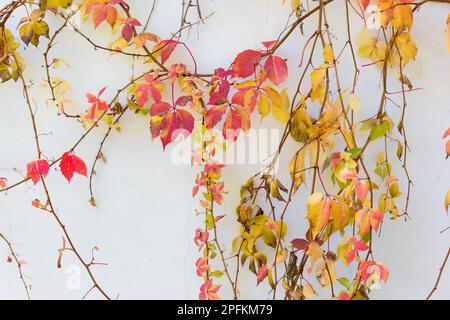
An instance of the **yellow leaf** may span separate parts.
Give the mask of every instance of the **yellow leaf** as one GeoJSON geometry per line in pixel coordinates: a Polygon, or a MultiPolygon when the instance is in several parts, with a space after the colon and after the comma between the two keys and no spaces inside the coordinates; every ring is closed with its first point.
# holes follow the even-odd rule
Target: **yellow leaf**
{"type": "Polygon", "coordinates": [[[450,190],[446,193],[445,200],[445,207],[447,214],[448,212],[448,211],[450,203],[450,190]]]}
{"type": "Polygon", "coordinates": [[[327,258],[326,260],[322,259],[321,260],[316,266],[316,277],[319,283],[322,287],[326,287],[330,286],[330,284],[335,282],[336,280],[336,275],[335,264],[331,259],[327,258]]]}
{"type": "Polygon", "coordinates": [[[258,112],[261,116],[261,120],[262,119],[267,116],[270,111],[270,104],[269,99],[266,94],[262,93],[261,93],[259,97],[258,104],[258,112]]]}
{"type": "Polygon", "coordinates": [[[447,23],[445,32],[446,44],[448,50],[450,53],[450,15],[449,13],[446,24],[447,23]]]}
{"type": "Polygon", "coordinates": [[[326,71],[328,67],[328,64],[324,64],[312,71],[310,75],[312,88],[314,89],[322,85],[324,80],[325,80],[326,75],[326,71]]]}
{"type": "Polygon", "coordinates": [[[310,228],[313,239],[318,235],[320,231],[328,222],[330,217],[331,203],[330,199],[325,199],[323,194],[318,192],[309,196],[307,203],[307,217],[310,223],[310,228]]]}
{"type": "Polygon", "coordinates": [[[359,98],[353,93],[349,95],[349,106],[353,111],[355,114],[359,114],[359,111],[361,107],[361,102],[359,98]]]}
{"type": "Polygon", "coordinates": [[[310,299],[317,295],[317,294],[311,285],[307,283],[306,282],[303,286],[302,291],[303,296],[307,299],[310,299]]]}
{"type": "Polygon", "coordinates": [[[339,230],[341,231],[341,236],[344,232],[344,228],[348,225],[350,219],[349,212],[349,207],[342,197],[338,196],[336,196],[336,200],[332,201],[331,206],[331,215],[332,223],[333,227],[332,232],[339,230]]]}
{"type": "Polygon", "coordinates": [[[294,11],[298,10],[300,5],[300,0],[291,0],[291,10],[294,11]]]}
{"type": "Polygon", "coordinates": [[[272,113],[273,115],[278,121],[285,122],[289,120],[290,116],[288,109],[289,109],[289,99],[286,90],[284,89],[281,93],[279,103],[274,103],[273,99],[272,102],[272,113]]]}
{"type": "Polygon", "coordinates": [[[304,182],[306,178],[305,171],[305,161],[304,156],[305,158],[305,150],[303,147],[302,149],[295,153],[289,164],[289,172],[291,176],[291,178],[294,182],[293,189],[294,194],[297,191],[300,186],[304,182]]]}
{"type": "Polygon", "coordinates": [[[320,245],[317,242],[313,241],[308,244],[308,248],[306,252],[307,255],[311,258],[310,265],[310,266],[307,271],[310,273],[313,269],[316,261],[323,256],[323,252],[320,245]]]}
{"type": "Polygon", "coordinates": [[[411,29],[413,22],[413,14],[412,7],[403,3],[399,3],[397,2],[399,5],[394,6],[392,14],[393,14],[392,20],[391,22],[393,27],[398,30],[402,30],[402,29],[406,28],[409,30],[411,29]]]}
{"type": "Polygon", "coordinates": [[[311,98],[313,101],[317,99],[323,100],[322,99],[325,94],[325,82],[326,74],[328,66],[328,63],[324,63],[316,69],[311,72],[310,76],[312,89],[311,90],[311,98]]]}
{"type": "Polygon", "coordinates": [[[327,45],[324,47],[323,54],[324,61],[330,64],[333,64],[334,62],[334,53],[332,47],[329,45],[327,45]]]}
{"type": "Polygon", "coordinates": [[[392,60],[394,65],[399,65],[400,59],[401,58],[402,66],[405,66],[409,61],[414,60],[417,54],[417,48],[415,42],[411,39],[411,35],[407,32],[403,32],[396,38],[395,42],[399,52],[395,52],[392,60]]]}
{"type": "Polygon", "coordinates": [[[290,129],[290,133],[294,140],[305,143],[309,138],[309,131],[312,126],[311,120],[305,108],[301,107],[295,111],[291,121],[290,129]]]}

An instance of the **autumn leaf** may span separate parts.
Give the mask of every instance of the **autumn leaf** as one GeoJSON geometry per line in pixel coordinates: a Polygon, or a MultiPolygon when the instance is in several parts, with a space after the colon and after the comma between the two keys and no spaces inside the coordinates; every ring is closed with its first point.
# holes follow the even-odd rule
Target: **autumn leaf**
{"type": "Polygon", "coordinates": [[[237,138],[239,134],[241,126],[241,120],[239,114],[233,109],[231,109],[228,113],[224,122],[223,128],[222,129],[222,133],[223,137],[227,140],[231,140],[235,141],[237,138]]]}
{"type": "Polygon", "coordinates": [[[378,231],[379,226],[383,217],[383,213],[378,209],[372,209],[368,210],[364,209],[360,209],[356,214],[355,217],[355,221],[359,228],[359,233],[362,237],[366,235],[370,230],[370,228],[372,228],[376,231],[378,231]]]}
{"type": "Polygon", "coordinates": [[[196,272],[199,277],[201,277],[205,274],[204,273],[208,271],[209,267],[207,261],[208,263],[208,259],[204,257],[200,258],[199,258],[196,263],[197,270],[196,272]]]}
{"type": "Polygon", "coordinates": [[[309,138],[313,125],[311,119],[308,114],[304,107],[300,107],[295,110],[292,119],[291,118],[290,133],[294,140],[305,143],[309,138]]]}
{"type": "Polygon", "coordinates": [[[87,93],[86,96],[88,100],[88,103],[91,104],[90,109],[88,114],[88,118],[93,121],[96,116],[97,112],[102,111],[107,111],[109,107],[108,103],[100,98],[104,92],[106,88],[107,87],[103,87],[96,96],[90,93],[87,93]]]}
{"type": "Polygon", "coordinates": [[[65,9],[69,7],[72,4],[73,0],[47,0],[47,6],[50,8],[54,8],[61,7],[65,9]]]}
{"type": "MultiPolygon", "coordinates": [[[[132,39],[134,32],[134,27],[136,26],[140,26],[141,24],[137,19],[131,18],[125,18],[127,19],[123,19],[123,22],[124,26],[123,26],[121,34],[124,39],[128,42],[132,39]]],[[[116,18],[117,19],[117,15],[113,21],[115,22],[116,18]]],[[[139,39],[138,42],[139,44],[139,39]]]]}
{"type": "Polygon", "coordinates": [[[155,73],[149,73],[144,75],[144,81],[137,84],[136,89],[136,97],[138,106],[142,108],[149,100],[151,95],[154,102],[160,102],[162,98],[161,93],[164,87],[164,85],[155,73]]]}
{"type": "Polygon", "coordinates": [[[292,245],[295,249],[300,250],[305,250],[307,247],[309,242],[307,240],[303,239],[293,239],[291,242],[292,245]]]}
{"type": "Polygon", "coordinates": [[[289,171],[291,178],[293,181],[293,192],[295,193],[298,189],[303,182],[304,184],[306,177],[305,170],[305,149],[303,148],[294,154],[289,164],[289,171]]]}
{"type": "Polygon", "coordinates": [[[70,182],[75,172],[83,176],[87,176],[87,170],[85,162],[80,158],[74,154],[75,153],[69,151],[64,153],[61,158],[61,161],[59,166],[63,175],[67,180],[70,184],[70,182]]]}
{"type": "Polygon", "coordinates": [[[202,300],[219,300],[220,298],[217,294],[221,287],[221,285],[216,285],[212,283],[212,280],[208,280],[201,286],[200,290],[199,299],[202,300]]]}
{"type": "Polygon", "coordinates": [[[448,211],[450,203],[450,190],[448,191],[447,191],[444,202],[445,209],[448,214],[448,211]]]}
{"type": "Polygon", "coordinates": [[[330,45],[326,45],[323,50],[323,54],[324,62],[328,63],[329,64],[333,64],[334,62],[334,53],[332,47],[330,45]]]}
{"type": "Polygon", "coordinates": [[[446,151],[446,160],[450,155],[450,141],[449,139],[446,143],[445,147],[446,151]]]}
{"type": "Polygon", "coordinates": [[[447,18],[446,25],[445,34],[445,38],[447,49],[450,53],[450,13],[447,18]]]}
{"type": "Polygon", "coordinates": [[[175,140],[180,134],[184,135],[185,137],[192,133],[194,125],[194,119],[192,115],[188,111],[180,109],[174,111],[167,114],[162,120],[160,126],[160,139],[163,145],[163,149],[171,142],[175,140]]]}
{"type": "Polygon", "coordinates": [[[269,86],[264,86],[262,89],[267,93],[271,103],[272,114],[278,121],[285,122],[289,120],[290,116],[288,109],[289,109],[289,98],[285,89],[280,94],[276,90],[269,86]]]}
{"type": "Polygon", "coordinates": [[[370,3],[371,0],[360,0],[360,1],[363,11],[365,11],[370,3]]]}
{"type": "Polygon", "coordinates": [[[319,283],[322,287],[327,287],[329,286],[336,281],[336,275],[335,264],[333,260],[329,258],[324,259],[322,258],[316,265],[315,269],[316,273],[316,278],[319,283]]]}
{"type": "Polygon", "coordinates": [[[317,236],[322,228],[326,225],[330,219],[331,207],[331,202],[329,198],[324,196],[322,193],[317,192],[309,196],[307,203],[307,217],[310,223],[310,228],[313,239],[317,236]]]}
{"type": "Polygon", "coordinates": [[[266,278],[268,273],[268,269],[266,265],[262,265],[259,269],[257,275],[257,285],[258,285],[266,278]]]}
{"type": "Polygon", "coordinates": [[[169,58],[173,52],[174,50],[180,43],[179,41],[168,39],[170,40],[163,40],[158,43],[153,49],[153,53],[156,53],[161,55],[161,63],[164,64],[169,58]]]}
{"type": "Polygon", "coordinates": [[[366,197],[370,187],[368,181],[364,180],[357,180],[355,184],[355,192],[358,199],[362,202],[364,201],[366,197]]]}
{"type": "Polygon", "coordinates": [[[217,105],[219,106],[214,106],[209,109],[208,110],[205,116],[205,124],[208,129],[211,129],[217,125],[222,119],[226,111],[226,105],[217,105]]]}
{"type": "Polygon", "coordinates": [[[410,30],[413,24],[413,14],[412,7],[409,5],[404,4],[410,1],[408,0],[396,0],[396,5],[393,6],[392,13],[392,18],[391,22],[393,27],[398,30],[401,30],[405,28],[409,30],[410,30]]]}
{"type": "Polygon", "coordinates": [[[262,93],[259,95],[258,106],[258,112],[261,116],[261,120],[262,119],[268,115],[270,111],[270,101],[266,94],[262,93]]]}
{"type": "Polygon", "coordinates": [[[48,173],[49,169],[49,165],[47,161],[42,159],[39,160],[35,161],[34,161],[27,164],[27,178],[31,179],[35,185],[40,181],[40,174],[44,177],[46,177],[48,173]]]}
{"type": "Polygon", "coordinates": [[[7,180],[8,181],[6,178],[0,177],[0,190],[6,188],[7,184],[7,180]]]}
{"type": "Polygon", "coordinates": [[[261,52],[253,50],[245,50],[237,55],[233,63],[232,69],[235,71],[237,76],[241,78],[246,78],[255,73],[256,67],[260,61],[262,56],[261,52]]]}
{"type": "Polygon", "coordinates": [[[353,93],[351,93],[349,97],[349,106],[353,112],[357,115],[358,115],[361,107],[361,102],[359,98],[353,93]]]}
{"type": "Polygon", "coordinates": [[[317,260],[322,257],[323,253],[323,251],[320,245],[320,244],[315,241],[313,241],[308,244],[308,248],[306,252],[306,256],[307,254],[311,259],[310,266],[307,271],[310,273],[312,271],[317,260]]]}
{"type": "Polygon", "coordinates": [[[268,78],[273,84],[278,85],[282,83],[287,80],[288,74],[288,68],[285,61],[281,58],[277,56],[273,55],[270,55],[266,60],[264,67],[264,69],[267,73],[268,78]]]}

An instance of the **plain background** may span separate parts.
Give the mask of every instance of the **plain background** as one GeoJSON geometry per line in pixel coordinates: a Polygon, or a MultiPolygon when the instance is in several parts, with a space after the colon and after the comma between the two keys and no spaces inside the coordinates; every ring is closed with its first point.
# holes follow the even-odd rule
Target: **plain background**
{"type": "MultiPolygon", "coordinates": [[[[121,133],[112,133],[103,150],[108,163],[99,163],[94,183],[98,208],[89,206],[88,179],[76,175],[70,186],[53,167],[48,178],[49,188],[57,209],[83,256],[89,259],[92,246],[99,246],[96,259],[109,265],[95,267],[95,274],[107,292],[122,299],[171,298],[196,298],[201,281],[195,274],[195,262],[199,254],[193,243],[194,229],[201,224],[201,219],[194,214],[196,203],[190,196],[196,172],[189,165],[175,165],[171,160],[171,147],[164,154],[159,141],[151,142],[147,119],[129,114],[123,117],[121,133]]],[[[450,162],[445,160],[443,133],[450,125],[450,114],[448,76],[450,70],[449,55],[445,46],[444,31],[449,5],[428,4],[416,14],[412,36],[419,48],[418,59],[407,66],[406,72],[416,88],[424,88],[408,94],[408,108],[405,123],[412,152],[409,158],[409,168],[414,184],[409,212],[411,220],[385,220],[382,237],[374,240],[374,256],[390,269],[390,279],[382,289],[374,291],[372,297],[378,299],[423,299],[434,285],[438,269],[449,246],[449,233],[440,233],[450,222],[444,211],[443,198],[449,188],[450,162]]],[[[32,207],[31,200],[44,195],[41,187],[27,184],[0,196],[0,231],[11,239],[17,253],[27,262],[24,271],[33,287],[31,294],[35,299],[79,299],[91,286],[82,269],[79,288],[71,286],[71,275],[77,275],[78,263],[70,253],[63,255],[63,269],[56,269],[57,250],[61,247],[62,233],[51,216],[32,207]]],[[[282,0],[200,0],[204,16],[214,12],[206,21],[183,36],[199,63],[199,71],[209,72],[218,66],[228,66],[238,52],[247,49],[258,49],[261,41],[274,40],[285,26],[289,13],[289,5],[282,6],[282,0]]],[[[132,59],[95,50],[73,31],[65,30],[52,53],[52,57],[64,57],[70,65],[53,73],[72,82],[73,99],[77,105],[68,112],[82,112],[86,107],[85,92],[97,93],[104,85],[108,87],[104,97],[110,99],[115,93],[115,89],[128,82],[132,59]]],[[[0,174],[13,182],[22,178],[27,162],[34,160],[35,152],[31,125],[20,87],[12,82],[0,85],[0,174]]],[[[33,81],[32,91],[44,152],[51,157],[57,157],[72,145],[84,131],[76,121],[59,117],[55,109],[44,105],[49,94],[39,86],[43,77],[43,48],[28,47],[23,54],[28,62],[26,78],[33,81]]],[[[260,168],[253,165],[233,165],[226,168],[224,176],[228,194],[221,210],[227,214],[220,226],[221,238],[228,248],[237,231],[234,209],[239,199],[238,187],[260,168]]],[[[166,38],[180,26],[181,1],[165,0],[157,2],[148,30],[166,38]]],[[[288,58],[290,77],[286,86],[291,93],[297,81],[300,52],[317,21],[314,16],[305,27],[305,36],[296,34],[279,49],[278,55],[288,58]]],[[[373,67],[364,68],[356,91],[363,101],[361,116],[374,114],[379,98],[379,72],[373,67]]],[[[25,296],[14,265],[5,262],[9,251],[0,243],[0,298],[22,300],[25,296]]],[[[289,228],[287,239],[301,237],[306,230],[305,211],[306,193],[304,187],[295,198],[287,217],[289,228]]],[[[344,4],[338,1],[327,10],[338,51],[345,41],[344,4]]],[[[256,278],[247,271],[242,274],[240,285],[241,298],[267,298],[268,285],[255,286],[256,278]]],[[[101,127],[90,135],[77,150],[77,154],[91,165],[105,129],[101,127]]],[[[81,28],[97,42],[105,44],[112,38],[108,26],[102,26],[94,33],[89,23],[81,28]]],[[[153,1],[129,1],[136,17],[144,22],[153,1]]],[[[450,299],[450,267],[444,273],[435,298],[450,299]]],[[[349,83],[353,75],[351,62],[346,58],[340,62],[343,83],[349,83]]],[[[261,128],[282,128],[270,116],[261,125],[255,114],[254,126],[261,128]]],[[[296,145],[290,142],[280,164],[284,166],[296,149],[296,145]]],[[[394,170],[404,184],[404,174],[394,157],[395,147],[391,145],[394,170]]],[[[362,28],[362,21],[352,14],[353,36],[362,28]]],[[[190,63],[189,56],[182,50],[176,50],[175,60],[190,63]]],[[[367,157],[371,168],[378,148],[373,145],[367,157]]],[[[388,108],[395,120],[399,110],[391,104],[388,108]]],[[[347,269],[339,268],[339,276],[352,276],[347,269]]],[[[391,91],[398,91],[398,84],[390,77],[391,91]]],[[[225,286],[221,293],[225,299],[231,296],[225,286]]],[[[60,22],[51,16],[51,29],[60,22]]],[[[286,182],[290,179],[285,172],[279,177],[286,182]]],[[[360,66],[369,61],[358,59],[360,66]]],[[[96,292],[88,298],[99,298],[96,292]]],[[[392,99],[401,101],[399,94],[392,99]]]]}

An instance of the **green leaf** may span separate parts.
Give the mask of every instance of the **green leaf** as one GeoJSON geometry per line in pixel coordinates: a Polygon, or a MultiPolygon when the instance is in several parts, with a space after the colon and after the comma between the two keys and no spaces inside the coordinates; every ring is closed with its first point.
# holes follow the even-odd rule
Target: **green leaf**
{"type": "Polygon", "coordinates": [[[350,282],[347,278],[343,277],[339,278],[338,277],[337,281],[346,288],[350,288],[351,283],[350,282]]]}
{"type": "Polygon", "coordinates": [[[212,272],[212,274],[215,278],[219,278],[223,276],[224,273],[218,270],[216,270],[212,272]]]}

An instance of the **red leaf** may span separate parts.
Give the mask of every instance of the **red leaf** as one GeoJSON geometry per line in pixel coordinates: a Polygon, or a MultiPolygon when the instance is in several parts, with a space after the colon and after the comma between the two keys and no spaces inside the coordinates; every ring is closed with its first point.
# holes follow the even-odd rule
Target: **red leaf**
{"type": "Polygon", "coordinates": [[[35,161],[27,164],[27,178],[31,179],[35,185],[40,181],[40,174],[41,174],[45,177],[47,176],[49,169],[49,165],[47,161],[45,160],[40,159],[40,160],[35,161]]]}
{"type": "Polygon", "coordinates": [[[227,115],[227,116],[225,120],[222,132],[223,136],[226,140],[231,140],[235,141],[239,135],[242,124],[241,117],[238,111],[231,109],[227,115]]]}
{"type": "Polygon", "coordinates": [[[245,50],[237,55],[233,63],[233,69],[238,77],[244,78],[248,77],[254,73],[256,69],[256,65],[260,62],[262,56],[261,52],[253,50],[245,50]]]}
{"type": "Polygon", "coordinates": [[[194,118],[190,113],[185,110],[180,109],[170,113],[171,114],[167,114],[161,122],[160,129],[161,130],[160,137],[164,149],[168,144],[174,140],[181,134],[185,136],[189,135],[192,131],[194,126],[194,118]]]}
{"type": "Polygon", "coordinates": [[[361,0],[361,4],[364,11],[366,10],[371,0],[361,0]]]}
{"type": "Polygon", "coordinates": [[[12,259],[9,255],[7,258],[7,262],[10,263],[12,263],[12,259]]]}
{"type": "Polygon", "coordinates": [[[277,40],[274,40],[270,41],[266,41],[261,43],[263,44],[265,48],[269,50],[276,42],[277,44],[277,40]]]}
{"type": "Polygon", "coordinates": [[[266,278],[268,273],[268,269],[266,265],[262,265],[258,271],[257,276],[257,285],[258,285],[266,278]]]}
{"type": "Polygon", "coordinates": [[[140,21],[134,18],[127,18],[126,20],[125,18],[125,23],[130,25],[137,26],[141,26],[141,23],[139,22],[140,21]]]}
{"type": "Polygon", "coordinates": [[[450,155],[450,139],[448,142],[447,140],[446,147],[446,160],[450,155]]]}
{"type": "Polygon", "coordinates": [[[443,139],[444,139],[449,136],[450,136],[450,128],[449,128],[444,132],[443,139]]]}
{"type": "Polygon", "coordinates": [[[216,89],[218,89],[210,93],[210,98],[208,102],[208,104],[217,105],[225,103],[228,101],[228,94],[230,90],[230,85],[228,81],[224,79],[216,89]]]}
{"type": "Polygon", "coordinates": [[[175,106],[186,106],[188,102],[191,102],[192,100],[192,96],[180,96],[175,102],[175,106]]]}
{"type": "Polygon", "coordinates": [[[270,81],[276,85],[280,84],[286,80],[288,76],[288,69],[285,61],[281,58],[277,56],[271,55],[270,55],[267,59],[265,63],[264,68],[270,81]]]}
{"type": "Polygon", "coordinates": [[[164,64],[168,59],[173,52],[175,48],[179,43],[178,41],[172,40],[168,39],[170,40],[164,40],[159,43],[158,47],[162,48],[161,49],[161,63],[164,64]]]}
{"type": "Polygon", "coordinates": [[[6,178],[0,177],[0,189],[2,189],[6,188],[7,184],[7,180],[8,181],[6,178]]]}
{"type": "Polygon", "coordinates": [[[212,129],[215,125],[221,121],[226,110],[226,105],[220,105],[218,106],[214,106],[209,109],[206,114],[205,118],[205,122],[206,126],[208,129],[212,129]]]}
{"type": "Polygon", "coordinates": [[[292,246],[296,249],[299,250],[305,250],[308,245],[309,242],[307,240],[303,239],[295,239],[291,241],[292,246]]]}
{"type": "Polygon", "coordinates": [[[165,114],[170,110],[171,106],[171,105],[165,102],[155,102],[150,108],[150,115],[153,116],[158,115],[160,116],[165,114]]]}
{"type": "Polygon", "coordinates": [[[81,175],[87,176],[87,170],[85,162],[80,158],[71,152],[65,152],[62,156],[61,161],[59,166],[63,175],[67,180],[68,180],[69,184],[75,172],[81,175]]]}

